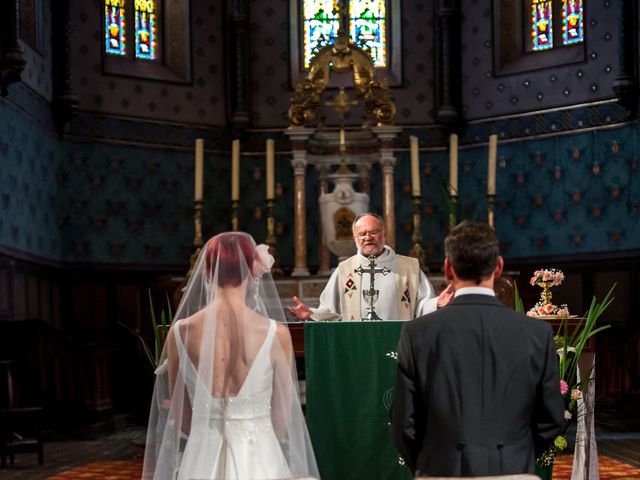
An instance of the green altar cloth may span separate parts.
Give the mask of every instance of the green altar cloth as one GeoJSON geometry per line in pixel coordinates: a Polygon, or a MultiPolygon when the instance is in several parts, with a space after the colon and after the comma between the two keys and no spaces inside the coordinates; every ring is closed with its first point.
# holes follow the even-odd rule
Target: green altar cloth
{"type": "Polygon", "coordinates": [[[389,407],[393,398],[396,370],[396,352],[401,327],[404,322],[396,321],[374,322],[335,322],[319,323],[307,322],[304,327],[306,390],[306,413],[308,427],[322,478],[326,480],[360,479],[400,480],[412,478],[408,468],[404,466],[393,444],[389,422],[389,407]]]}

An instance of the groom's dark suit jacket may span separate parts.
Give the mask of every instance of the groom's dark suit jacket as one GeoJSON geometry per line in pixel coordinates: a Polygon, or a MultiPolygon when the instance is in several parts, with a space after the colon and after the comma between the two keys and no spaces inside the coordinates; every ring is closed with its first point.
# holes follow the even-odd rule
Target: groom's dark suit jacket
{"type": "Polygon", "coordinates": [[[394,403],[392,409],[392,428],[397,449],[416,476],[475,476],[534,472],[536,455],[556,436],[563,424],[564,407],[559,388],[558,364],[551,326],[543,320],[530,318],[506,308],[497,298],[485,295],[471,294],[457,297],[445,308],[406,323],[402,329],[398,349],[398,368],[394,403]]]}

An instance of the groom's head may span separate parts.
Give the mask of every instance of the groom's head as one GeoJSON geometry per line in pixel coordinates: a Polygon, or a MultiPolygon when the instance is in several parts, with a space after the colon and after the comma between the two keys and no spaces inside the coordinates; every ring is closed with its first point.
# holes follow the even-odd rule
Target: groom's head
{"type": "MultiPolygon", "coordinates": [[[[486,223],[474,221],[463,221],[452,229],[447,236],[444,243],[445,255],[445,260],[452,269],[458,279],[464,281],[472,281],[478,284],[496,274],[500,274],[502,262],[499,253],[499,245],[498,238],[494,229],[486,223]]],[[[448,267],[445,263],[445,272],[448,267]]]]}

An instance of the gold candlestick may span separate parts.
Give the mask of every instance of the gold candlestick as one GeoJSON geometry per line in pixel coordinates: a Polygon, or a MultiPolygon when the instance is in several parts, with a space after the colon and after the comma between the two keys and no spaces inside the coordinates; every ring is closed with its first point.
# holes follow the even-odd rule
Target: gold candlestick
{"type": "Polygon", "coordinates": [[[413,214],[413,229],[412,238],[413,246],[408,255],[417,259],[418,259],[421,270],[425,272],[429,271],[428,267],[426,264],[425,253],[422,246],[421,223],[421,195],[413,195],[413,202],[414,209],[413,214]]]}
{"type": "Polygon", "coordinates": [[[449,195],[450,204],[449,219],[449,231],[457,225],[457,213],[458,195],[453,193],[449,195]]]}
{"type": "Polygon", "coordinates": [[[495,209],[496,195],[494,194],[489,194],[487,195],[488,205],[488,222],[489,226],[494,227],[494,215],[495,209]]]}
{"type": "Polygon", "coordinates": [[[203,200],[194,200],[194,240],[193,242],[195,249],[190,258],[190,267],[186,277],[190,276],[194,267],[203,245],[202,226],[202,216],[203,200]]]}
{"type": "Polygon", "coordinates": [[[272,276],[280,276],[284,274],[280,266],[278,254],[275,247],[276,243],[275,231],[274,200],[272,199],[266,199],[267,211],[267,236],[265,242],[269,247],[269,253],[274,257],[274,263],[271,269],[272,276]]]}
{"type": "Polygon", "coordinates": [[[238,231],[238,200],[231,200],[231,230],[234,231],[238,231]]]}

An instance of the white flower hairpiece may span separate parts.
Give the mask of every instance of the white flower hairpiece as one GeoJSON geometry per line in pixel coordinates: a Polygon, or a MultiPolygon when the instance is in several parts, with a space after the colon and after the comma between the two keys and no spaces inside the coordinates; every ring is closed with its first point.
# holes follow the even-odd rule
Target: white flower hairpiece
{"type": "Polygon", "coordinates": [[[269,272],[275,261],[274,257],[269,253],[269,246],[265,244],[259,244],[256,248],[255,258],[254,265],[254,274],[257,276],[261,276],[265,273],[269,272]]]}

